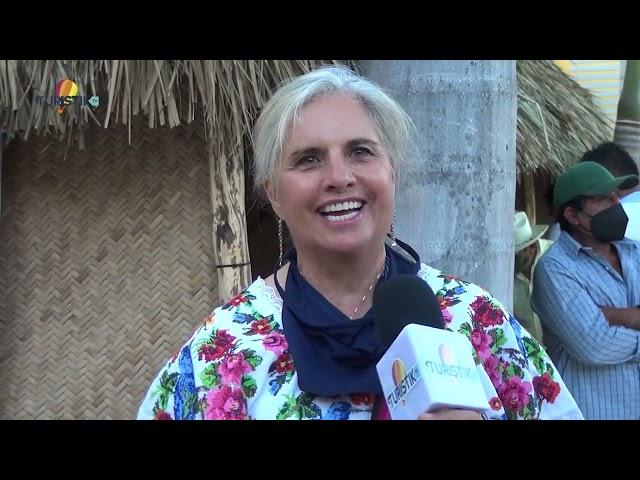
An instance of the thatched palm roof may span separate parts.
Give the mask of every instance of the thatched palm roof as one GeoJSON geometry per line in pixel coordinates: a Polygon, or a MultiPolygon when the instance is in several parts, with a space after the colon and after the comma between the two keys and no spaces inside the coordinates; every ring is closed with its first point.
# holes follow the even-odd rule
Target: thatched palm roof
{"type": "Polygon", "coordinates": [[[284,79],[315,68],[321,61],[270,61],[124,60],[20,60],[0,61],[0,126],[11,134],[20,133],[25,140],[34,131],[63,138],[75,128],[78,141],[82,148],[82,127],[89,123],[106,127],[115,122],[131,125],[132,117],[141,113],[145,114],[150,128],[167,125],[171,127],[194,121],[197,108],[203,108],[208,136],[228,150],[238,145],[273,88],[284,79]],[[73,79],[79,86],[78,95],[87,98],[97,94],[101,99],[101,106],[95,113],[87,106],[71,106],[62,116],[37,97],[51,97],[54,93],[56,82],[66,78],[73,79]]]}
{"type": "Polygon", "coordinates": [[[577,162],[585,151],[605,141],[611,141],[613,133],[613,125],[607,119],[603,111],[597,106],[595,97],[567,75],[551,61],[517,61],[518,100],[517,149],[518,177],[535,172],[545,172],[555,178],[570,166],[577,162]]]}
{"type": "MultiPolygon", "coordinates": [[[[197,108],[203,108],[208,136],[229,154],[238,148],[260,109],[274,87],[284,79],[315,68],[324,61],[203,61],[189,60],[157,61],[134,60],[118,61],[75,60],[69,61],[53,60],[0,61],[0,129],[27,139],[35,132],[55,135],[59,138],[75,136],[82,148],[82,127],[90,123],[107,127],[114,122],[131,125],[132,117],[144,112],[150,128],[166,125],[172,127],[194,120],[197,108]],[[64,116],[37,99],[53,95],[56,81],[71,77],[79,86],[79,96],[99,95],[103,106],[94,113],[89,107],[68,108],[64,116]]],[[[577,161],[584,150],[611,137],[612,129],[596,105],[592,95],[567,76],[550,61],[518,61],[518,112],[517,159],[518,175],[543,171],[555,176],[577,161]]]]}

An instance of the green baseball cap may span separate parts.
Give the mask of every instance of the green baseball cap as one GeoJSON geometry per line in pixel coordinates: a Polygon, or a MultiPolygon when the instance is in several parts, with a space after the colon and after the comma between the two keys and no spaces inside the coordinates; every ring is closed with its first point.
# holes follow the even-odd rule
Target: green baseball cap
{"type": "Polygon", "coordinates": [[[595,196],[604,195],[618,189],[629,189],[639,184],[639,178],[635,175],[630,175],[619,177],[614,177],[606,168],[595,162],[586,161],[578,163],[560,176],[555,184],[553,200],[556,208],[560,207],[572,200],[580,196],[595,196]]]}

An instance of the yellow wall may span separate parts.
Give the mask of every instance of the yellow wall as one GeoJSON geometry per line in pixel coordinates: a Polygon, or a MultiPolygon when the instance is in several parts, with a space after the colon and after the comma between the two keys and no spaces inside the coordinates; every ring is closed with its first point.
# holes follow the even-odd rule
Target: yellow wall
{"type": "Polygon", "coordinates": [[[560,67],[564,72],[575,80],[582,86],[590,90],[599,101],[606,115],[613,121],[615,121],[618,101],[622,84],[621,79],[621,65],[619,60],[554,60],[554,63],[560,67]]]}

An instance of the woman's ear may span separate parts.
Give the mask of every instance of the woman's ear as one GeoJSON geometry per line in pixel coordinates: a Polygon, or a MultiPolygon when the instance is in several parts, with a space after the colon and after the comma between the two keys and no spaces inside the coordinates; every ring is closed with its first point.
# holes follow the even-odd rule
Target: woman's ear
{"type": "Polygon", "coordinates": [[[267,197],[273,209],[278,217],[282,219],[281,212],[281,206],[278,200],[278,196],[275,188],[271,181],[267,179],[264,186],[267,197]]]}

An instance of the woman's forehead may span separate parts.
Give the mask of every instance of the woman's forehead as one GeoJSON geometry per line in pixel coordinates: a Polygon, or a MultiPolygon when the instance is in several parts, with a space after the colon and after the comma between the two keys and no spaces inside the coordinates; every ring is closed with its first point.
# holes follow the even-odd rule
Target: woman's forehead
{"type": "Polygon", "coordinates": [[[333,95],[320,97],[301,109],[296,119],[291,126],[287,141],[289,145],[309,142],[314,143],[336,143],[345,144],[356,139],[365,139],[379,143],[379,139],[374,122],[370,115],[360,101],[344,95],[333,95]]]}

